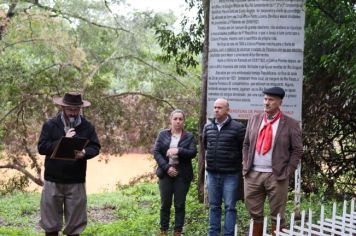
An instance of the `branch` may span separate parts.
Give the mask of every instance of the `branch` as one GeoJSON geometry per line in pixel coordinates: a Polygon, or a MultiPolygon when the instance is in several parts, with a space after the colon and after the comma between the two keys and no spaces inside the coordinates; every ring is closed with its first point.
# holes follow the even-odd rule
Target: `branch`
{"type": "Polygon", "coordinates": [[[162,74],[167,76],[171,78],[177,82],[186,89],[188,89],[188,87],[181,82],[178,78],[173,75],[169,73],[164,72],[158,68],[138,57],[137,56],[129,55],[117,57],[114,57],[116,53],[116,50],[113,54],[98,64],[93,70],[88,77],[90,79],[98,72],[101,67],[107,63],[112,60],[116,60],[127,59],[129,58],[134,59],[142,63],[143,64],[148,66],[162,74]]]}
{"type": "Polygon", "coordinates": [[[4,120],[5,118],[21,106],[26,100],[22,100],[20,103],[6,113],[0,120],[0,125],[4,120]]]}
{"type": "Polygon", "coordinates": [[[6,48],[11,47],[18,44],[23,43],[29,43],[39,41],[47,41],[44,39],[36,38],[38,39],[30,39],[22,40],[12,43],[6,43],[5,41],[5,45],[7,45],[1,49],[1,51],[5,51],[6,48]]]}
{"type": "Polygon", "coordinates": [[[41,168],[40,164],[39,164],[35,154],[32,151],[28,144],[27,137],[29,136],[28,133],[28,127],[22,112],[21,120],[24,128],[22,142],[24,148],[31,161],[32,161],[31,168],[35,168],[37,175],[37,176],[41,176],[41,168]]]}
{"type": "Polygon", "coordinates": [[[105,0],[104,0],[104,4],[106,8],[107,8],[110,13],[114,15],[114,18],[117,25],[120,25],[119,20],[117,16],[117,14],[114,14],[110,7],[108,2],[105,0]]]}
{"type": "Polygon", "coordinates": [[[81,71],[81,69],[80,68],[76,66],[71,63],[55,63],[51,65],[49,65],[31,74],[33,75],[31,76],[35,76],[45,71],[54,67],[58,66],[62,68],[62,67],[71,66],[75,68],[76,70],[81,71]]]}
{"type": "Polygon", "coordinates": [[[7,163],[9,164],[1,165],[0,164],[0,169],[14,169],[22,173],[23,174],[35,183],[40,186],[43,186],[43,182],[40,177],[37,177],[33,175],[27,170],[23,167],[19,165],[15,164],[13,164],[7,163]]]}
{"type": "Polygon", "coordinates": [[[140,58],[139,58],[135,56],[130,55],[131,58],[135,59],[140,62],[154,69],[160,73],[164,75],[168,76],[172,78],[180,84],[185,88],[188,89],[187,86],[185,86],[181,81],[180,82],[178,78],[173,75],[169,73],[164,72],[159,69],[156,67],[146,62],[140,58]]]}
{"type": "Polygon", "coordinates": [[[122,93],[113,95],[109,95],[105,97],[104,98],[104,99],[108,99],[114,97],[123,97],[131,95],[135,95],[147,97],[153,100],[160,101],[158,102],[163,102],[167,104],[172,108],[174,109],[175,107],[167,101],[163,99],[156,97],[152,95],[146,94],[139,92],[126,92],[122,93]]]}
{"type": "Polygon", "coordinates": [[[102,66],[108,62],[113,59],[116,54],[117,51],[115,51],[111,54],[113,55],[111,55],[97,65],[92,71],[88,77],[90,81],[99,70],[102,66]]]}
{"type": "Polygon", "coordinates": [[[23,138],[24,147],[26,151],[27,154],[31,160],[32,161],[31,168],[35,168],[37,175],[40,176],[42,168],[41,167],[37,160],[36,155],[33,154],[32,150],[28,147],[28,143],[26,138],[23,138]]]}

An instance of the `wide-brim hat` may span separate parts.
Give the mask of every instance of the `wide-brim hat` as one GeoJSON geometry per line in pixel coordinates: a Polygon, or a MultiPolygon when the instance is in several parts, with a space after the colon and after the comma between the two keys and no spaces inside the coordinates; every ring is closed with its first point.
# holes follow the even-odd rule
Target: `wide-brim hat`
{"type": "Polygon", "coordinates": [[[269,95],[280,97],[282,99],[283,99],[285,95],[285,90],[280,87],[270,87],[272,88],[265,89],[263,92],[264,94],[269,95]]]}
{"type": "Polygon", "coordinates": [[[87,107],[91,105],[91,104],[89,101],[83,100],[81,94],[76,92],[67,92],[69,93],[65,93],[63,97],[57,97],[53,98],[53,102],[56,104],[63,106],[72,106],[83,107],[87,107]]]}

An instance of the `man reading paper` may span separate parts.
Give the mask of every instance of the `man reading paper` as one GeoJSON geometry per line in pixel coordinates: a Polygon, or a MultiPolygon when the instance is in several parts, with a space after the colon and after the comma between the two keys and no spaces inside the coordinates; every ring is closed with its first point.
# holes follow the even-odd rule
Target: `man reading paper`
{"type": "Polygon", "coordinates": [[[65,94],[63,98],[59,97],[53,99],[54,103],[61,106],[61,112],[55,117],[50,119],[43,125],[38,144],[38,150],[41,155],[46,155],[45,161],[44,184],[41,197],[40,210],[41,214],[40,225],[45,231],[45,236],[58,236],[59,232],[62,228],[64,215],[65,224],[63,234],[68,235],[79,235],[84,229],[87,223],[86,196],[85,184],[87,160],[98,155],[101,147],[94,127],[87,119],[80,115],[81,108],[91,106],[90,102],[83,100],[80,93],[71,92],[65,94]],[[62,137],[74,137],[87,139],[89,141],[83,150],[76,150],[74,160],[63,160],[50,158],[57,144],[62,137]]]}

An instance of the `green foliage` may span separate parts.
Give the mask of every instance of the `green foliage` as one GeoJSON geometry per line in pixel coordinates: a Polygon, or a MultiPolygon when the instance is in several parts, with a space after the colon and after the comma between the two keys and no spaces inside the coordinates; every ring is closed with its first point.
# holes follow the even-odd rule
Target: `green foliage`
{"type": "Polygon", "coordinates": [[[1,235],[35,235],[35,228],[37,228],[38,222],[39,199],[39,195],[37,194],[19,192],[13,194],[0,197],[0,206],[1,204],[0,213],[0,231],[1,235]]]}
{"type": "Polygon", "coordinates": [[[336,196],[342,198],[347,195],[355,196],[356,173],[354,168],[356,157],[356,137],[355,133],[356,125],[355,114],[356,104],[356,12],[353,1],[337,1],[333,2],[320,0],[307,1],[305,36],[305,61],[304,65],[305,75],[303,93],[303,131],[305,150],[302,161],[303,190],[308,193],[325,194],[329,197],[336,196]]]}
{"type": "Polygon", "coordinates": [[[192,117],[187,117],[185,121],[185,129],[188,131],[192,132],[197,140],[198,136],[199,138],[198,129],[199,125],[198,124],[199,120],[198,117],[194,116],[190,116],[192,117]]]}
{"type": "Polygon", "coordinates": [[[29,184],[29,180],[26,176],[22,175],[18,176],[15,176],[5,180],[4,179],[0,180],[0,195],[4,195],[15,192],[16,191],[24,191],[29,184]]]}
{"type": "Polygon", "coordinates": [[[29,228],[19,229],[14,227],[10,227],[2,228],[0,226],[0,235],[13,236],[35,236],[40,234],[34,232],[29,228]]]}
{"type": "MultiPolygon", "coordinates": [[[[343,77],[356,87],[356,60],[355,56],[356,50],[356,32],[355,34],[356,24],[355,20],[356,14],[354,1],[337,1],[333,2],[321,0],[314,0],[312,1],[307,1],[306,40],[306,53],[307,62],[311,60],[316,63],[305,63],[307,75],[314,74],[315,76],[322,71],[340,78],[343,77]],[[315,47],[315,40],[318,41],[316,45],[315,47]]],[[[333,77],[327,76],[329,79],[333,77]]]]}
{"type": "Polygon", "coordinates": [[[122,187],[115,193],[107,193],[103,200],[102,194],[93,196],[93,198],[89,197],[89,208],[95,202],[100,205],[110,206],[114,206],[115,210],[115,221],[105,224],[100,223],[93,225],[89,225],[83,234],[84,235],[102,234],[105,235],[134,235],[139,233],[142,235],[150,235],[149,232],[154,232],[156,223],[158,220],[154,210],[158,207],[157,190],[154,185],[147,183],[128,187],[122,187]]]}
{"type": "MultiPolygon", "coordinates": [[[[112,203],[115,202],[117,221],[107,224],[101,224],[89,225],[83,235],[90,235],[98,233],[105,235],[148,235],[156,235],[159,230],[159,213],[160,203],[158,185],[154,183],[143,183],[132,186],[124,186],[119,188],[116,194],[117,198],[108,201],[112,203]]],[[[207,233],[207,212],[204,206],[197,202],[194,184],[190,190],[187,198],[186,217],[186,222],[185,233],[188,235],[202,235],[207,233]]],[[[100,201],[102,201],[102,195],[100,195],[100,201]]],[[[173,228],[173,222],[171,222],[171,228],[173,228]]]]}
{"type": "Polygon", "coordinates": [[[197,67],[199,64],[199,60],[197,56],[202,52],[204,33],[202,1],[189,0],[185,0],[188,4],[187,11],[191,12],[196,9],[195,19],[191,20],[188,16],[184,16],[181,22],[181,31],[177,34],[174,29],[169,27],[168,23],[161,21],[155,21],[153,25],[157,39],[161,48],[164,50],[164,54],[158,56],[158,59],[166,63],[171,61],[175,61],[176,72],[180,75],[186,75],[187,73],[186,69],[190,67],[197,67]]]}

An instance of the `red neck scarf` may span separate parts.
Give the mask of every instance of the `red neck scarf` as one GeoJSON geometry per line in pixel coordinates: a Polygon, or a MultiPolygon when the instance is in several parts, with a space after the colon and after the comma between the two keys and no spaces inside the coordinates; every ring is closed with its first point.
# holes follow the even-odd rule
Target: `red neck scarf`
{"type": "Polygon", "coordinates": [[[256,151],[259,153],[261,153],[262,145],[263,145],[262,155],[264,155],[271,149],[272,143],[272,124],[276,121],[281,117],[282,113],[280,110],[273,119],[269,122],[268,122],[266,117],[266,113],[264,113],[263,118],[265,123],[263,127],[259,133],[256,143],[256,151]]]}

